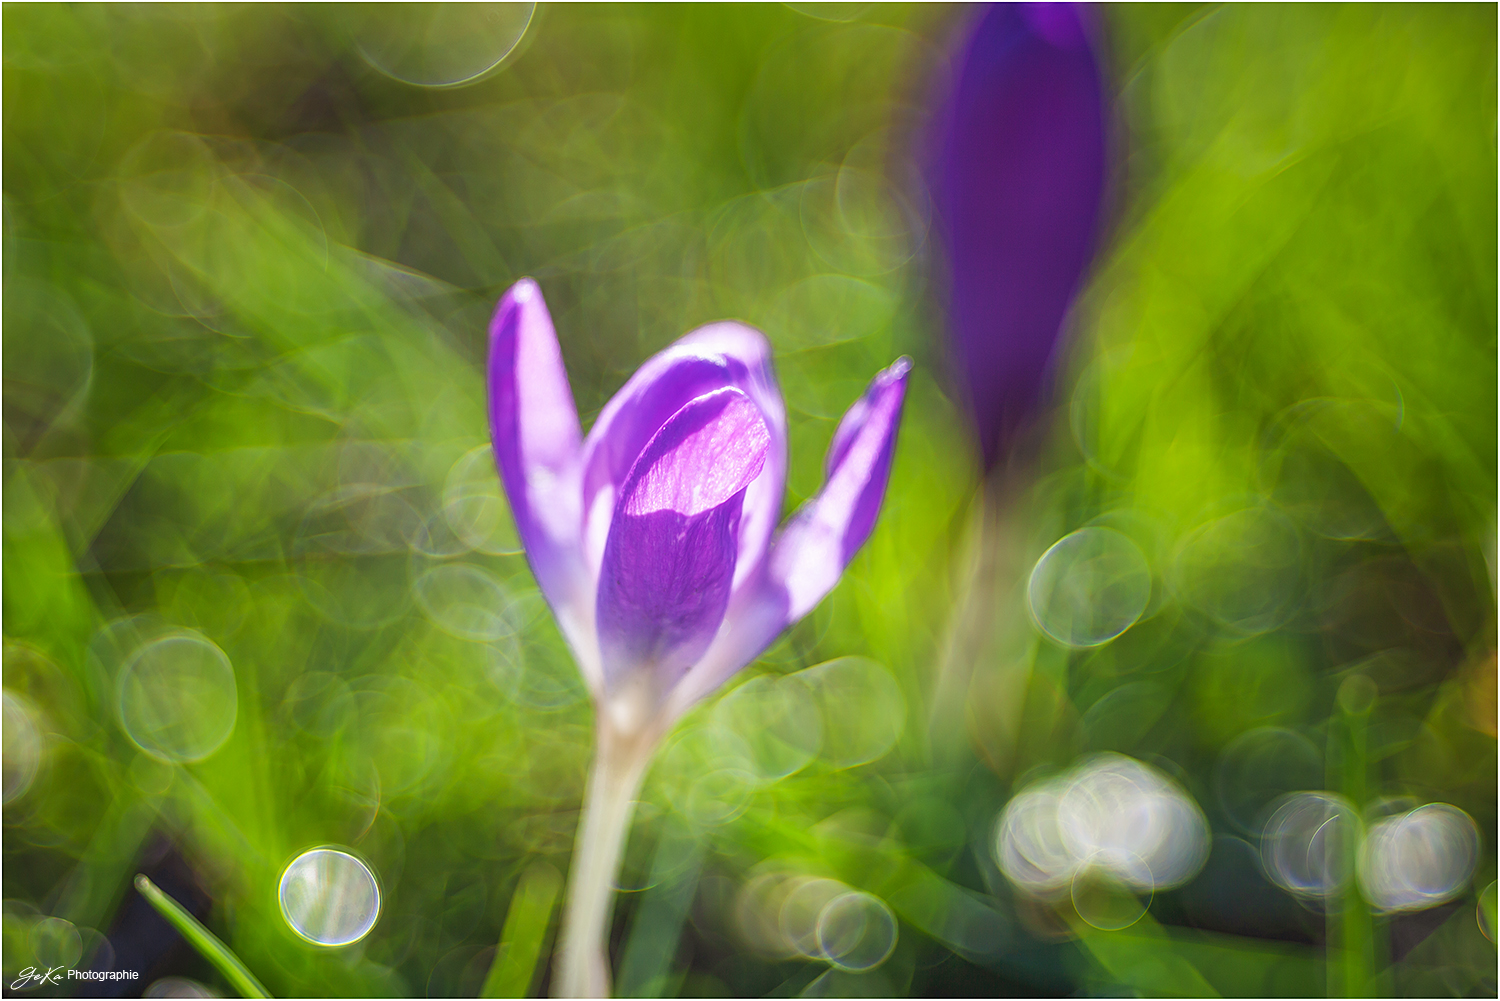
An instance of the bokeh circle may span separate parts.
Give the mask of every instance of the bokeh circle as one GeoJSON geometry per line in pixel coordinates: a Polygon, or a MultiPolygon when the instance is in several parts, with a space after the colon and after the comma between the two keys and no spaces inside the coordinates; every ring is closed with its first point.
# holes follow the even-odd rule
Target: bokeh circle
{"type": "Polygon", "coordinates": [[[1028,606],[1037,625],[1048,637],[1067,647],[1091,647],[1106,643],[1124,632],[1140,618],[1150,601],[1152,586],[1151,568],[1140,548],[1126,535],[1109,528],[1089,527],[1071,533],[1050,547],[1035,564],[1027,588],[1028,606]]]}
{"type": "Polygon", "coordinates": [[[201,634],[185,630],[161,637],[139,647],[121,668],[117,688],[120,719],[127,736],[145,752],[164,761],[180,763],[199,761],[216,752],[233,733],[237,711],[237,691],[233,666],[220,648],[201,634]]]}
{"type": "Polygon", "coordinates": [[[375,875],[365,863],[349,853],[331,848],[317,848],[301,854],[289,864],[281,877],[278,896],[283,917],[298,936],[320,946],[336,947],[350,945],[365,937],[375,925],[380,910],[381,894],[375,875]]]}

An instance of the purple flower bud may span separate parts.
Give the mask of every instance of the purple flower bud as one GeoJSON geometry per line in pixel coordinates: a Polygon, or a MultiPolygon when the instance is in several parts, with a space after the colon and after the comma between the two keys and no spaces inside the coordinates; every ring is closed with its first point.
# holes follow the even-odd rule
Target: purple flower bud
{"type": "Polygon", "coordinates": [[[937,220],[948,261],[947,313],[956,367],[965,387],[986,470],[992,467],[1044,396],[1061,324],[1092,256],[1097,237],[1105,179],[1105,111],[1098,65],[1090,48],[1084,8],[1070,4],[993,4],[980,16],[956,62],[954,87],[941,114],[932,183],[937,220]]]}
{"type": "Polygon", "coordinates": [[[490,327],[490,420],[496,460],[530,564],[597,701],[628,692],[631,699],[647,696],[646,711],[669,720],[728,679],[827,594],[873,528],[887,483],[909,366],[904,357],[880,374],[839,425],[830,448],[826,483],[773,541],[786,475],[786,418],[764,336],[743,324],[724,322],[697,329],[646,362],[604,408],[584,439],[551,320],[536,283],[523,278],[502,297],[490,327]]]}

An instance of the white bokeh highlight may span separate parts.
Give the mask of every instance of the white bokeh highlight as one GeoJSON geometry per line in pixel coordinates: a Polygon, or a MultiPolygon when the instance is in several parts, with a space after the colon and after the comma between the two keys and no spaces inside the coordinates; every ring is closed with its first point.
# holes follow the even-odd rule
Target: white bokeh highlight
{"type": "Polygon", "coordinates": [[[1378,910],[1393,912],[1421,910],[1442,904],[1459,895],[1471,879],[1478,859],[1479,835],[1476,825],[1465,812],[1449,804],[1434,803],[1376,822],[1371,828],[1359,853],[1357,872],[1361,889],[1368,902],[1378,910]]]}
{"type": "Polygon", "coordinates": [[[350,945],[365,937],[375,925],[380,909],[380,890],[374,874],[366,864],[349,853],[331,848],[317,848],[301,854],[288,865],[280,880],[279,899],[283,917],[296,934],[314,944],[331,947],[350,945]]]}
{"type": "Polygon", "coordinates": [[[1262,835],[1261,852],[1263,867],[1271,881],[1294,896],[1307,901],[1319,901],[1340,894],[1353,875],[1355,850],[1363,835],[1362,824],[1354,806],[1341,796],[1325,792],[1296,792],[1283,797],[1267,822],[1262,835]]]}
{"type": "Polygon", "coordinates": [[[3,725],[0,729],[0,734],[3,738],[3,790],[3,803],[9,804],[24,795],[31,786],[39,770],[44,744],[35,711],[27,700],[7,690],[3,694],[3,725]]]}
{"type": "Polygon", "coordinates": [[[1038,782],[1015,796],[1000,815],[995,846],[997,863],[1010,881],[1026,893],[1047,899],[1059,899],[1071,891],[1076,880],[1093,877],[1143,894],[1181,885],[1196,875],[1206,859],[1209,840],[1208,824],[1195,802],[1174,781],[1144,763],[1119,754],[1109,753],[1087,758],[1062,775],[1038,782]]]}

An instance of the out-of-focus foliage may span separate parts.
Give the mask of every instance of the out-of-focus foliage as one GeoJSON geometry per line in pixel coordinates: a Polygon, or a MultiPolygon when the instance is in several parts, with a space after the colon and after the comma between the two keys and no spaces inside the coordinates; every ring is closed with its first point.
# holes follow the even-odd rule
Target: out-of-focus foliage
{"type": "MultiPolygon", "coordinates": [[[[1004,515],[1015,568],[1039,558],[1025,594],[1032,623],[1048,638],[1029,644],[1021,629],[1001,630],[997,646],[1031,668],[977,669],[968,698],[976,740],[997,770],[1044,794],[1026,773],[1088,752],[1119,751],[1163,766],[1194,795],[1214,833],[1204,871],[1149,912],[1162,923],[1310,943],[1305,965],[1196,963],[1186,937],[1175,941],[1205,981],[1145,968],[1118,942],[1083,939],[1115,985],[1144,992],[1483,994],[1493,990],[1492,952],[1468,902],[1494,877],[1496,306],[1493,11],[1226,7],[1120,11],[1110,18],[1121,112],[1119,195],[1113,247],[1077,313],[1068,395],[1052,421],[1036,487],[1004,515]]],[[[1187,828],[1144,801],[1146,784],[1113,801],[1076,781],[1120,825],[1151,814],[1170,832],[1187,828]]],[[[1082,831],[1064,796],[1057,820],[1015,822],[1028,837],[1054,830],[1069,844],[1082,831]]],[[[1001,592],[1001,614],[1015,620],[1016,594],[1001,592]]],[[[1092,922],[1074,880],[1074,912],[1092,922]]]]}
{"type": "Polygon", "coordinates": [[[696,325],[731,315],[766,330],[790,410],[790,506],[816,489],[832,428],[873,371],[905,352],[917,362],[886,506],[874,535],[835,593],[726,690],[685,718],[653,767],[628,847],[614,926],[616,990],[628,994],[1493,992],[1494,988],[1496,330],[1495,10],[1483,7],[1111,7],[1098,13],[1119,120],[1113,233],[1072,321],[1051,423],[982,489],[950,398],[920,162],[964,9],[818,5],[500,6],[7,6],[4,12],[4,976],[32,964],[140,970],[133,992],[169,976],[225,987],[130,888],[140,870],[196,914],[275,995],[448,995],[545,988],[559,873],[566,872],[593,732],[586,694],[520,553],[487,446],[481,356],[494,299],[522,274],[542,283],[586,423],[645,357],[696,325]],[[1067,829],[1064,892],[1030,894],[1007,878],[997,837],[1008,802],[1067,829]],[[1203,837],[1152,857],[1111,819],[1161,806],[1203,837]],[[1309,817],[1344,834],[1315,873],[1276,864],[1309,817]],[[1414,843],[1445,843],[1452,893],[1411,887],[1414,843]]]}

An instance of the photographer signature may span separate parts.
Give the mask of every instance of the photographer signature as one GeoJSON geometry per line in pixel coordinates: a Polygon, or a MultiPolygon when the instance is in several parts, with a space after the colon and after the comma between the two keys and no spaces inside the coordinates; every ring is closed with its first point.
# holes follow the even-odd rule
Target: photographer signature
{"type": "Polygon", "coordinates": [[[41,972],[35,967],[29,967],[21,971],[19,978],[10,985],[11,990],[19,990],[25,987],[52,984],[60,984],[61,980],[60,971],[65,967],[59,966],[41,972]]]}

